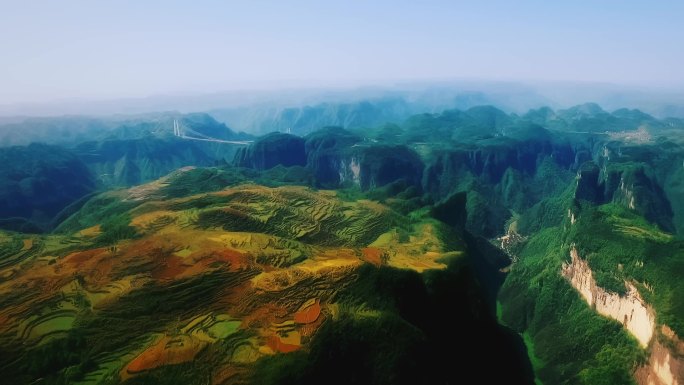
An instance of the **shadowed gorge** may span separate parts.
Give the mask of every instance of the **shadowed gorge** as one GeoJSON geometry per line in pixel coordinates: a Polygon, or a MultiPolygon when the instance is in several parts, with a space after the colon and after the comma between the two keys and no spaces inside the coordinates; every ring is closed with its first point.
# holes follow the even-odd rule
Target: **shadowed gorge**
{"type": "Polygon", "coordinates": [[[77,157],[61,148],[38,144],[33,144],[26,147],[16,147],[0,148],[0,162],[3,166],[0,170],[1,187],[0,192],[0,227],[10,230],[30,232],[41,231],[49,226],[52,220],[60,211],[76,201],[95,191],[96,186],[94,178],[89,172],[86,166],[77,157]]]}

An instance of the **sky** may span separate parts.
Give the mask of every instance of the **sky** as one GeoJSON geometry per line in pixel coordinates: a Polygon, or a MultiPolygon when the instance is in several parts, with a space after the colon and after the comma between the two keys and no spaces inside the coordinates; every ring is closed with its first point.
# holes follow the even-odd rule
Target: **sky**
{"type": "Polygon", "coordinates": [[[74,98],[101,99],[256,88],[350,86],[400,81],[435,81],[449,79],[598,82],[633,86],[684,87],[684,1],[633,0],[505,1],[301,1],[118,0],[114,1],[70,0],[50,1],[28,0],[0,0],[0,104],[39,102],[74,98]]]}

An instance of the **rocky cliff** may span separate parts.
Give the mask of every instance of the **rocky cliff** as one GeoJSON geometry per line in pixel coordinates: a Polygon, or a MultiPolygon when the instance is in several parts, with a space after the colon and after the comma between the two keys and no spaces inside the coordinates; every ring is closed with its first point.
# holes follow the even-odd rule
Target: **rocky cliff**
{"type": "Polygon", "coordinates": [[[648,166],[642,164],[636,165],[631,163],[619,164],[610,164],[602,168],[591,160],[583,164],[577,174],[577,183],[575,193],[575,198],[597,204],[601,204],[613,202],[633,210],[651,222],[656,224],[666,231],[674,231],[672,207],[663,189],[649,172],[645,171],[648,166]]]}
{"type": "Polygon", "coordinates": [[[303,138],[287,134],[273,133],[260,138],[249,146],[238,151],[235,156],[234,165],[262,170],[278,166],[305,166],[314,174],[316,187],[335,188],[347,185],[355,185],[365,190],[381,187],[402,179],[407,186],[420,187],[424,165],[417,153],[405,146],[397,145],[383,145],[370,142],[362,142],[358,136],[338,127],[329,127],[303,138]]]}
{"type": "Polygon", "coordinates": [[[593,276],[593,272],[586,261],[580,258],[577,249],[573,247],[570,252],[571,258],[571,263],[564,263],[562,267],[562,274],[581,295],[586,300],[588,304],[600,314],[618,321],[632,334],[634,335],[642,346],[647,347],[653,336],[655,325],[655,315],[653,310],[642,298],[634,286],[626,281],[627,293],[623,296],[606,290],[598,286],[593,276]]]}
{"type": "Polygon", "coordinates": [[[630,282],[625,282],[627,289],[626,295],[621,295],[607,291],[597,285],[591,269],[586,261],[580,258],[577,249],[573,247],[570,252],[572,262],[562,264],[562,274],[592,308],[600,314],[618,321],[637,339],[643,348],[649,348],[649,357],[647,363],[639,367],[634,374],[638,384],[643,385],[679,385],[684,384],[684,343],[667,325],[662,325],[656,334],[656,327],[655,314],[651,306],[644,301],[635,287],[630,282]]]}
{"type": "Polygon", "coordinates": [[[355,185],[365,190],[381,187],[401,179],[409,186],[420,187],[423,169],[423,163],[415,152],[404,146],[371,145],[348,148],[333,154],[328,153],[317,155],[311,153],[307,154],[309,161],[308,166],[316,176],[318,186],[324,187],[332,187],[336,188],[343,185],[355,185]]]}
{"type": "Polygon", "coordinates": [[[535,176],[539,171],[541,165],[549,161],[561,170],[573,170],[577,167],[575,159],[577,150],[566,143],[555,143],[544,138],[524,140],[516,140],[505,138],[493,144],[482,144],[475,148],[464,147],[435,151],[425,170],[424,188],[442,199],[452,193],[454,188],[465,175],[471,175],[484,184],[494,185],[502,183],[507,172],[511,170],[527,177],[535,176]]]}
{"type": "Polygon", "coordinates": [[[647,364],[637,369],[635,377],[639,385],[680,385],[684,383],[684,343],[666,325],[661,328],[661,339],[655,340],[651,348],[651,352],[647,364]]]}
{"type": "Polygon", "coordinates": [[[234,159],[234,164],[241,167],[246,167],[261,170],[269,169],[279,165],[286,166],[303,166],[306,164],[305,143],[304,139],[294,135],[275,132],[260,138],[248,147],[238,150],[234,159]]]}

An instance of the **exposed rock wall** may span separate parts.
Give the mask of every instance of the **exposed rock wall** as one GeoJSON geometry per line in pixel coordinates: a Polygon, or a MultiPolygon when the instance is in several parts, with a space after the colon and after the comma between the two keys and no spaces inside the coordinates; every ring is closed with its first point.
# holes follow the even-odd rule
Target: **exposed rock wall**
{"type": "Polygon", "coordinates": [[[590,306],[600,314],[618,321],[632,334],[636,337],[642,347],[647,347],[653,336],[655,327],[655,316],[651,307],[646,304],[634,286],[626,281],[627,294],[623,296],[605,290],[597,285],[592,272],[587,262],[579,257],[577,249],[573,247],[570,252],[571,258],[571,263],[564,263],[562,269],[562,275],[569,280],[572,286],[577,289],[590,306]]]}
{"type": "Polygon", "coordinates": [[[424,165],[417,154],[405,146],[376,146],[360,146],[342,150],[337,153],[307,154],[309,161],[308,166],[313,172],[317,179],[318,185],[335,188],[342,184],[350,183],[358,186],[363,190],[381,187],[401,179],[409,186],[414,186],[420,188],[424,165]]]}
{"type": "Polygon", "coordinates": [[[305,140],[301,138],[293,135],[274,132],[260,138],[248,147],[242,148],[236,152],[234,159],[234,164],[241,167],[247,167],[262,170],[270,169],[278,165],[287,167],[292,166],[306,166],[305,140]]]}
{"type": "Polygon", "coordinates": [[[662,339],[668,343],[672,348],[672,350],[663,344],[659,339],[655,340],[651,348],[651,353],[647,364],[637,369],[635,376],[637,382],[641,385],[680,385],[684,383],[684,342],[679,339],[669,327],[663,325],[662,329],[662,339]]]}
{"type": "Polygon", "coordinates": [[[360,187],[361,181],[361,167],[357,158],[353,157],[349,161],[340,160],[339,165],[339,183],[344,183],[348,181],[360,187]]]}
{"type": "Polygon", "coordinates": [[[583,164],[577,174],[577,182],[575,192],[576,199],[590,202],[594,204],[615,203],[635,211],[651,222],[656,224],[666,231],[674,231],[672,207],[663,189],[658,183],[655,177],[642,166],[637,167],[611,166],[601,168],[592,161],[583,164]]]}
{"type": "Polygon", "coordinates": [[[577,249],[573,247],[570,252],[572,262],[563,264],[562,274],[581,295],[598,313],[621,322],[626,329],[637,338],[643,348],[650,347],[650,355],[647,363],[635,370],[635,379],[639,385],[684,385],[684,341],[680,340],[673,330],[663,324],[660,329],[659,338],[655,338],[655,314],[652,308],[645,303],[634,286],[626,281],[627,295],[621,296],[616,293],[609,292],[597,285],[592,272],[587,262],[579,257],[577,249]]]}

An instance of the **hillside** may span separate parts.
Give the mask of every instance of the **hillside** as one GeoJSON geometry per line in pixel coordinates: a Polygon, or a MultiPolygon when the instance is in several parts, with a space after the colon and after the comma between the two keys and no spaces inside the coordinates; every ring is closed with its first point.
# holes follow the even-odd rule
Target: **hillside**
{"type": "Polygon", "coordinates": [[[181,378],[189,383],[438,383],[451,381],[488,358],[498,370],[479,375],[486,384],[506,372],[511,383],[532,381],[531,363],[536,381],[546,384],[676,384],[684,380],[682,284],[684,253],[684,145],[682,120],[655,118],[637,110],[621,109],[611,112],[589,102],[563,111],[546,107],[517,116],[489,106],[414,115],[402,121],[363,128],[323,127],[304,136],[275,132],[254,138],[234,132],[205,114],[165,117],[166,126],[154,120],[118,125],[103,136],[65,148],[40,145],[7,148],[7,194],[34,193],[20,205],[25,219],[5,221],[3,244],[0,289],[8,298],[0,304],[1,339],[11,348],[0,360],[0,370],[17,383],[43,378],[48,383],[165,383],[181,378]],[[42,188],[28,186],[51,186],[59,203],[34,198],[42,188]],[[73,185],[84,187],[84,194],[58,195],[73,185]],[[471,353],[454,363],[454,350],[471,353]],[[26,234],[38,230],[55,230],[42,236],[26,234]],[[100,326],[119,323],[129,326],[109,329],[100,326]],[[446,309],[455,309],[460,317],[450,318],[446,309]],[[53,180],[54,184],[36,184],[36,180],[53,180]],[[56,210],[40,212],[41,204],[56,210]]]}
{"type": "MultiPolygon", "coordinates": [[[[374,155],[371,165],[391,164],[403,171],[386,182],[385,194],[406,194],[408,185],[424,193],[422,202],[435,201],[463,192],[468,215],[463,223],[468,231],[488,237],[509,255],[513,263],[499,298],[502,321],[524,335],[539,380],[544,383],[673,384],[684,378],[681,347],[681,279],[682,187],[681,183],[683,155],[680,120],[659,120],[638,111],[621,109],[610,113],[591,103],[564,110],[542,109],[523,116],[509,115],[491,107],[413,116],[403,123],[350,132],[339,128],[325,129],[306,136],[305,153],[308,167],[317,179],[338,187],[350,185],[373,191],[383,184],[370,186],[359,181],[378,177],[362,166],[359,150],[374,155]],[[412,157],[401,152],[417,154],[418,183],[411,176],[414,168],[399,163],[412,157]],[[394,150],[382,152],[390,142],[394,150]],[[413,182],[396,185],[401,178],[413,182]],[[587,341],[578,349],[577,340],[587,341]]],[[[386,169],[379,175],[393,175],[386,169]]]]}
{"type": "Polygon", "coordinates": [[[248,184],[197,195],[167,195],[169,191],[181,191],[185,170],[168,179],[130,189],[104,193],[88,203],[60,228],[60,235],[38,236],[2,234],[0,330],[3,346],[0,362],[4,378],[20,384],[40,378],[47,383],[177,383],[179,378],[188,383],[347,383],[362,380],[366,383],[432,383],[445,381],[457,373],[470,372],[483,355],[502,372],[476,373],[484,381],[496,381],[503,372],[510,383],[531,383],[529,369],[520,351],[522,345],[515,335],[498,326],[482,298],[471,261],[479,252],[459,230],[431,217],[424,209],[405,216],[384,205],[368,200],[343,200],[335,191],[316,191],[301,187],[270,188],[248,184]],[[453,349],[467,353],[464,360],[453,361],[453,349]]]}
{"type": "Polygon", "coordinates": [[[50,223],[55,216],[69,205],[95,191],[96,183],[86,166],[73,154],[59,147],[45,145],[33,144],[26,147],[16,147],[0,148],[0,218],[0,228],[18,231],[34,232],[43,230],[50,227],[50,223]]]}

